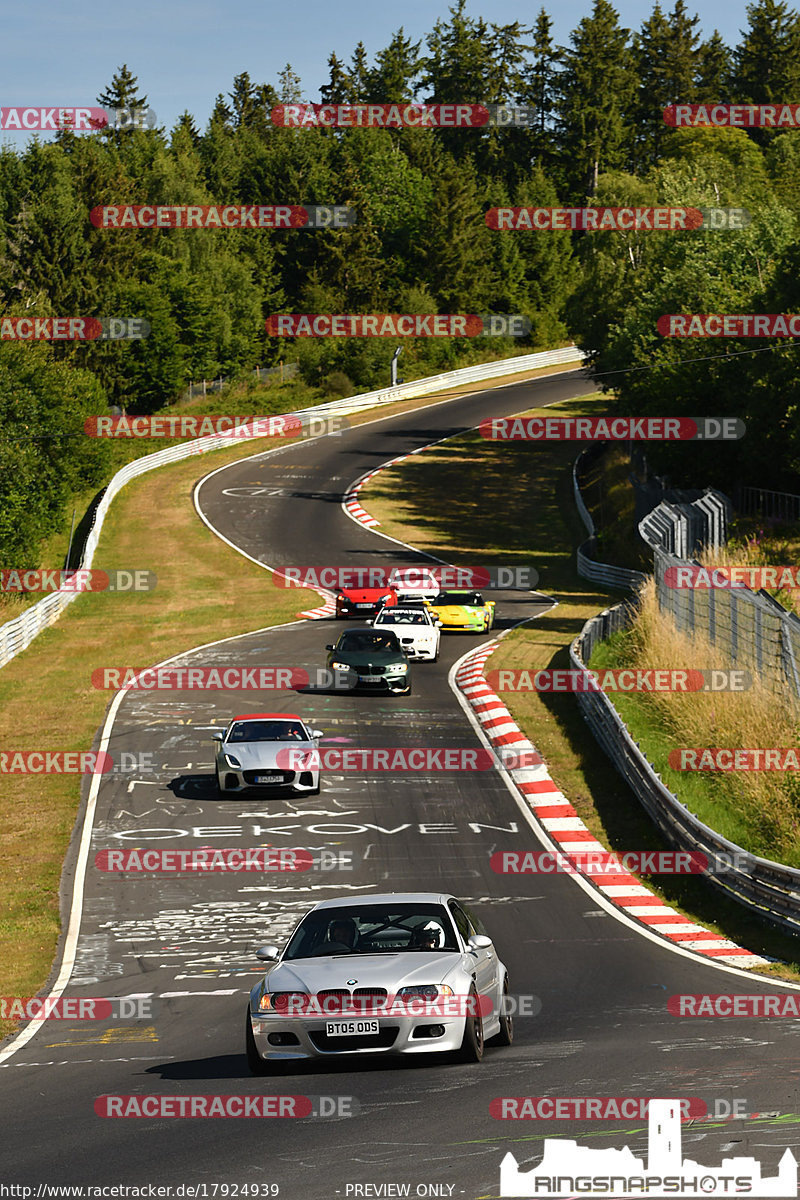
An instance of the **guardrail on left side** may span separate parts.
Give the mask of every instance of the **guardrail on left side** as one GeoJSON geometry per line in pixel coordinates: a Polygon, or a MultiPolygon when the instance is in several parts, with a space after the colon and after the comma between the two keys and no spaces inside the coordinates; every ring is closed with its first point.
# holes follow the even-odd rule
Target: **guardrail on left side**
{"type": "MultiPolygon", "coordinates": [[[[429,377],[393,388],[388,388],[338,400],[289,414],[297,417],[353,413],[405,399],[411,399],[446,389],[454,385],[523,372],[539,367],[583,362],[584,356],[575,345],[562,348],[479,364],[429,377]]],[[[219,434],[200,438],[143,456],[122,468],[112,477],[96,509],[78,570],[91,568],[103,523],[111,503],[122,487],[136,477],[165,465],[196,455],[231,446],[233,442],[229,435],[219,434]]],[[[0,667],[4,666],[27,647],[39,634],[56,622],[64,610],[81,592],[53,592],[14,618],[0,626],[0,667]]]]}

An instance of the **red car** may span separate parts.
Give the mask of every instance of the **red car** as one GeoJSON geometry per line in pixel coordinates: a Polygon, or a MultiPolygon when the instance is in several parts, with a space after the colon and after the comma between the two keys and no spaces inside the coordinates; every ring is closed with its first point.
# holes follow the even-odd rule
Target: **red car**
{"type": "Polygon", "coordinates": [[[363,618],[376,615],[381,608],[397,605],[397,594],[393,587],[383,587],[353,588],[341,588],[336,597],[336,618],[348,618],[352,616],[363,618]]]}

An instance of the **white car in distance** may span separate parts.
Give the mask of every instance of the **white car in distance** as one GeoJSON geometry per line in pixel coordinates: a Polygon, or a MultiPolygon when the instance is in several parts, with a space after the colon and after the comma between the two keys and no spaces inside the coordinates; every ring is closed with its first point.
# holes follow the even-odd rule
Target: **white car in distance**
{"type": "Polygon", "coordinates": [[[398,605],[382,609],[370,623],[376,628],[387,629],[395,633],[407,657],[412,660],[437,662],[439,656],[440,638],[440,620],[424,607],[403,607],[398,605]]]}
{"type": "Polygon", "coordinates": [[[441,584],[434,573],[429,567],[394,568],[389,575],[388,583],[396,592],[398,605],[402,606],[404,602],[409,599],[433,600],[442,590],[441,584]]]}

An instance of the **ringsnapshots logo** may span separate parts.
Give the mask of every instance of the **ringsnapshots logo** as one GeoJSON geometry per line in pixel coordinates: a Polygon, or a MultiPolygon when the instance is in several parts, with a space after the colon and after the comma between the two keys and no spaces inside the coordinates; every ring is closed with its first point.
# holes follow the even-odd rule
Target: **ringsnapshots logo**
{"type": "Polygon", "coordinates": [[[0,339],[20,341],[71,341],[75,340],[96,341],[140,340],[150,335],[151,325],[143,318],[123,317],[65,317],[53,318],[31,317],[2,317],[0,321],[0,339]]]}
{"type": "MultiPolygon", "coordinates": [[[[158,1119],[187,1118],[245,1118],[268,1119],[335,1118],[357,1116],[361,1106],[355,1097],[340,1095],[259,1095],[246,1094],[222,1095],[175,1095],[153,1094],[117,1095],[105,1094],[94,1101],[94,1113],[101,1118],[139,1118],[158,1119]]],[[[277,1193],[260,1191],[259,1195],[273,1195],[277,1193]]]]}
{"type": "Polygon", "coordinates": [[[673,128],[710,127],[765,128],[788,129],[800,127],[800,104],[755,105],[751,104],[684,104],[667,106],[663,110],[664,123],[673,128]]]}
{"type": "Polygon", "coordinates": [[[396,338],[447,338],[491,336],[496,337],[526,337],[531,331],[530,319],[521,314],[399,314],[272,314],[264,324],[269,337],[396,338]]]}
{"type": "Polygon", "coordinates": [[[534,417],[485,418],[478,424],[480,434],[485,440],[538,441],[676,441],[680,440],[705,441],[739,440],[745,435],[745,423],[738,418],[697,417],[666,418],[549,417],[534,417]]]}
{"type": "Polygon", "coordinates": [[[280,437],[310,439],[322,436],[337,436],[350,427],[347,417],[332,414],[323,416],[289,414],[264,417],[220,415],[198,416],[97,416],[87,418],[84,423],[85,436],[100,438],[177,438],[192,439],[209,436],[226,437],[233,441],[260,438],[280,437]]]}
{"type": "Polygon", "coordinates": [[[91,224],[100,229],[270,229],[277,230],[344,229],[357,224],[357,214],[354,209],[341,205],[326,206],[322,205],[147,205],[120,204],[93,207],[90,213],[91,224]]]}
{"type": "Polygon", "coordinates": [[[532,670],[516,669],[502,669],[485,672],[486,681],[495,692],[540,692],[544,693],[625,692],[681,693],[734,691],[738,692],[748,690],[752,685],[752,676],[748,671],[736,669],[610,668],[601,670],[573,669],[532,670]]]}
{"type": "Polygon", "coordinates": [[[459,567],[447,565],[429,567],[363,566],[331,565],[318,566],[283,566],[272,576],[277,587],[284,588],[313,588],[343,592],[376,589],[405,589],[438,587],[440,591],[483,590],[533,590],[539,582],[539,573],[531,566],[487,566],[459,567]]]}
{"type": "Polygon", "coordinates": [[[408,128],[443,129],[530,128],[534,122],[535,107],[530,105],[513,105],[462,103],[430,104],[408,103],[375,103],[341,104],[294,103],[273,106],[270,119],[275,127],[291,129],[328,128],[408,128]]]}
{"type": "Polygon", "coordinates": [[[156,112],[150,107],[130,107],[108,109],[94,106],[82,107],[71,106],[53,107],[0,107],[0,130],[24,132],[45,131],[55,132],[69,130],[76,133],[89,132],[98,132],[108,129],[116,130],[151,129],[156,125],[156,112]]]}
{"type": "Polygon", "coordinates": [[[484,214],[487,228],[498,231],[570,231],[593,232],[686,231],[702,229],[742,229],[751,223],[752,217],[748,211],[740,208],[676,207],[590,207],[575,208],[500,207],[490,209],[484,214]]]}
{"type": "Polygon", "coordinates": [[[82,592],[137,593],[154,591],[157,585],[157,577],[153,571],[136,569],[108,571],[84,568],[74,570],[0,568],[0,593],[18,594],[63,592],[76,593],[82,592]]]}
{"type": "Polygon", "coordinates": [[[703,1166],[694,1159],[683,1158],[681,1126],[682,1116],[681,1099],[655,1099],[649,1101],[647,1159],[636,1157],[627,1145],[621,1150],[581,1147],[574,1139],[544,1138],[542,1160],[533,1170],[521,1171],[515,1156],[508,1151],[500,1164],[500,1197],[568,1198],[577,1195],[594,1197],[646,1195],[654,1200],[671,1197],[694,1198],[743,1194],[756,1197],[797,1197],[797,1160],[788,1147],[779,1161],[777,1174],[764,1176],[759,1160],[742,1156],[724,1158],[719,1167],[703,1166]]]}
{"type": "Polygon", "coordinates": [[[665,314],[657,319],[656,328],[661,336],[669,338],[698,338],[729,337],[738,339],[759,338],[791,338],[800,337],[800,314],[665,314]]]}

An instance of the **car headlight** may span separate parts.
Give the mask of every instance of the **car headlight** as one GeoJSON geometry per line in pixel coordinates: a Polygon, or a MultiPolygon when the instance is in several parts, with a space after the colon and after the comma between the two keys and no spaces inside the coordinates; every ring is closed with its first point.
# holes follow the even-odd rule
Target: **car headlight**
{"type": "Polygon", "coordinates": [[[403,673],[407,672],[409,668],[408,664],[400,664],[395,668],[398,673],[403,673]]]}
{"type": "Polygon", "coordinates": [[[408,999],[412,997],[420,997],[431,1000],[454,995],[453,990],[449,985],[441,984],[430,984],[428,985],[417,985],[402,987],[397,994],[398,999],[408,999]]]}
{"type": "Polygon", "coordinates": [[[227,764],[232,767],[237,769],[241,769],[241,764],[237,758],[231,754],[227,753],[224,756],[227,764]]]}
{"type": "Polygon", "coordinates": [[[331,664],[331,669],[338,671],[346,671],[351,669],[349,664],[337,661],[333,661],[331,664]]]}
{"type": "Polygon", "coordinates": [[[259,1011],[282,1013],[300,1012],[309,998],[309,994],[304,992],[282,992],[268,993],[262,995],[259,1002],[259,1011]]]}

